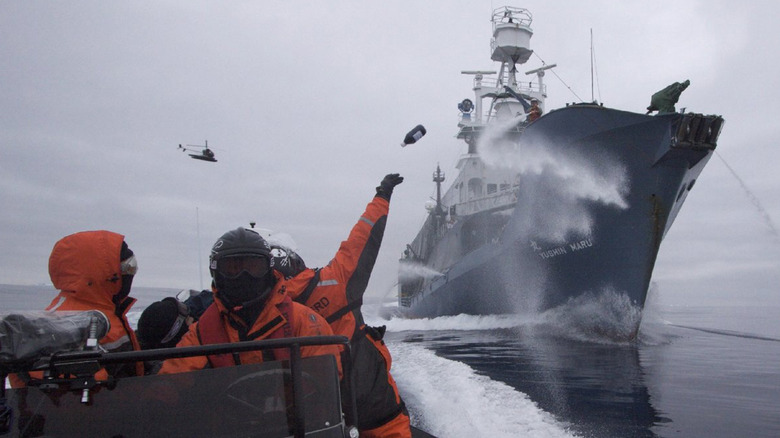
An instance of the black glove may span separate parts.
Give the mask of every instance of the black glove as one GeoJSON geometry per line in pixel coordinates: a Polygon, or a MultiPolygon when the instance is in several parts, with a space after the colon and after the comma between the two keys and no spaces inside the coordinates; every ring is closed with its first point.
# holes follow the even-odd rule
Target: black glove
{"type": "Polygon", "coordinates": [[[378,187],[376,187],[376,195],[385,199],[389,201],[395,186],[403,182],[404,178],[397,174],[389,174],[385,176],[378,187]]]}

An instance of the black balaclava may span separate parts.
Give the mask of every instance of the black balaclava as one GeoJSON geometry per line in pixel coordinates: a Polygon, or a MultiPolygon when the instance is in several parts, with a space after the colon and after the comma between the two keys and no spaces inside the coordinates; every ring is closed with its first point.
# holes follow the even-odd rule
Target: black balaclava
{"type": "Polygon", "coordinates": [[[262,277],[258,278],[254,277],[245,271],[240,273],[235,279],[228,279],[219,274],[216,282],[217,290],[217,296],[229,309],[233,310],[250,326],[257,317],[264,306],[276,281],[271,269],[262,277]]]}

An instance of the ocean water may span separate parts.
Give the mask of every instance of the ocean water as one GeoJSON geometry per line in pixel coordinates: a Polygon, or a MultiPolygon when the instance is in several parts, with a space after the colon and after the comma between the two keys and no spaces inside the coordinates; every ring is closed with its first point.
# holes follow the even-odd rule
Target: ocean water
{"type": "MultiPolygon", "coordinates": [[[[655,304],[649,300],[637,341],[604,339],[603,333],[587,332],[580,322],[555,312],[533,315],[460,316],[410,320],[396,317],[392,308],[379,305],[366,305],[363,310],[369,324],[389,326],[386,341],[393,355],[392,371],[416,425],[440,437],[779,437],[780,429],[780,307],[752,304],[690,307],[655,304]]],[[[56,293],[50,287],[0,285],[0,311],[42,309],[56,293]]],[[[140,300],[129,314],[134,325],[144,307],[153,301],[178,293],[176,289],[134,288],[133,295],[140,300]]]]}
{"type": "Polygon", "coordinates": [[[648,302],[637,341],[630,342],[605,339],[602,332],[586,332],[581,322],[556,312],[529,316],[460,316],[418,320],[388,319],[388,342],[394,355],[393,372],[419,421],[432,433],[449,437],[487,436],[496,437],[529,436],[638,437],[780,437],[780,307],[751,305],[707,306],[662,306],[648,302]]]}

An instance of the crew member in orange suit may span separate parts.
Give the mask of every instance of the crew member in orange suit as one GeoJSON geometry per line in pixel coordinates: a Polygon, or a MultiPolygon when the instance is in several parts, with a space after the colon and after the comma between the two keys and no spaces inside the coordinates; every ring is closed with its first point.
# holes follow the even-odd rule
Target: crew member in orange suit
{"type": "Polygon", "coordinates": [[[527,112],[527,121],[532,122],[538,119],[542,115],[542,111],[540,107],[539,108],[539,103],[537,99],[531,99],[531,106],[527,112]]]}
{"type": "MultiPolygon", "coordinates": [[[[325,320],[315,312],[303,305],[293,302],[287,294],[282,275],[273,269],[269,245],[257,232],[242,228],[238,228],[222,235],[211,248],[210,269],[213,281],[215,301],[190,328],[177,345],[179,347],[289,337],[332,335],[332,331],[325,320]]],[[[280,360],[290,358],[288,350],[278,348],[269,359],[262,351],[243,352],[236,355],[225,355],[168,359],[164,361],[159,373],[164,374],[197,370],[209,367],[219,367],[262,362],[266,360],[280,360]]],[[[301,347],[301,355],[305,357],[330,354],[335,357],[341,376],[340,347],[335,345],[301,347]]]]}
{"type": "Polygon", "coordinates": [[[317,269],[307,268],[298,254],[288,248],[279,248],[280,254],[276,268],[285,274],[288,294],[296,301],[305,304],[323,316],[336,334],[348,337],[351,341],[352,367],[357,402],[358,426],[361,437],[375,438],[400,437],[411,437],[409,416],[391,373],[391,355],[382,339],[386,327],[373,328],[365,324],[361,310],[363,296],[377,257],[383,237],[389,210],[389,203],[394,187],[404,181],[400,174],[388,174],[376,189],[376,194],[334,257],[326,267],[317,269]]]}
{"type": "MultiPolygon", "coordinates": [[[[49,273],[54,287],[61,290],[45,310],[52,311],[75,311],[98,310],[105,314],[110,323],[110,331],[98,341],[102,348],[110,352],[140,350],[139,344],[126,316],[136,300],[129,295],[133,279],[138,269],[136,258],[124,240],[124,236],[113,232],[100,230],[80,232],[64,237],[55,244],[49,259],[49,273]]],[[[105,380],[108,376],[121,377],[143,375],[143,363],[108,365],[96,374],[96,380],[105,380]]],[[[41,378],[40,372],[8,376],[13,387],[23,387],[30,377],[41,378]]]]}

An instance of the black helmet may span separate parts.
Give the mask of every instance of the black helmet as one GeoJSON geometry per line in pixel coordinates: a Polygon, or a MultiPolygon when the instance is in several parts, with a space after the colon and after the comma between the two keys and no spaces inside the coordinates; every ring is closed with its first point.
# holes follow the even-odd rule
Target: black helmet
{"type": "Polygon", "coordinates": [[[273,268],[283,274],[285,278],[292,278],[307,268],[306,267],[305,263],[297,253],[290,249],[280,245],[272,245],[271,253],[274,259],[273,268]]]}
{"type": "Polygon", "coordinates": [[[231,306],[239,305],[260,296],[266,295],[275,282],[271,271],[274,261],[269,244],[257,232],[240,227],[222,235],[214,244],[211,251],[209,268],[216,287],[218,297],[228,301],[231,306]],[[243,280],[239,279],[243,267],[239,267],[234,276],[225,273],[224,268],[230,265],[230,260],[221,260],[241,257],[256,257],[264,259],[263,267],[258,269],[258,273],[251,272],[252,268],[245,271],[251,277],[243,280]]]}
{"type": "Polygon", "coordinates": [[[271,254],[271,246],[256,232],[241,227],[227,232],[220,237],[212,247],[209,266],[211,275],[219,288],[219,276],[217,270],[217,266],[220,259],[231,257],[249,256],[265,258],[269,263],[269,267],[273,267],[273,258],[271,254]]]}
{"type": "Polygon", "coordinates": [[[215,273],[216,263],[219,259],[226,257],[251,256],[266,257],[273,267],[273,258],[271,254],[271,246],[257,232],[240,227],[224,234],[216,241],[211,250],[210,261],[210,270],[213,278],[215,273]]]}

